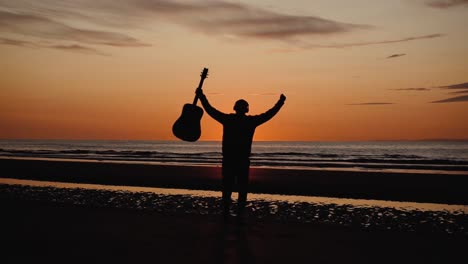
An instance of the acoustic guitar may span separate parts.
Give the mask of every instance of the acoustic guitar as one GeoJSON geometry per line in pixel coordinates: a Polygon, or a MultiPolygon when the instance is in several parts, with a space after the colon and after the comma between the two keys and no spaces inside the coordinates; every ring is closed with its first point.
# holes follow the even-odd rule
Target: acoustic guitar
{"type": "MultiPolygon", "coordinates": [[[[193,142],[197,141],[200,138],[201,132],[200,122],[203,114],[203,109],[197,105],[198,99],[198,95],[196,95],[192,104],[184,104],[181,116],[177,119],[172,128],[173,134],[178,138],[184,141],[193,142]]],[[[207,78],[208,72],[208,68],[204,68],[201,74],[201,78],[199,83],[198,88],[202,88],[204,80],[207,78]]]]}

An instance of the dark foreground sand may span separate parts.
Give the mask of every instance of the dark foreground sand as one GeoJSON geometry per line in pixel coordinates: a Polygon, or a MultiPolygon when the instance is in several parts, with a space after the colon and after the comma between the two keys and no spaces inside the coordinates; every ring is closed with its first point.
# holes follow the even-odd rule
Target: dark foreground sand
{"type": "Polygon", "coordinates": [[[2,252],[2,263],[467,263],[468,259],[466,252],[468,241],[466,237],[457,237],[431,233],[368,231],[353,228],[322,224],[288,223],[261,221],[242,226],[233,223],[225,224],[218,216],[208,215],[167,215],[155,212],[125,209],[68,205],[46,202],[7,200],[0,201],[2,216],[1,234],[2,252]]]}
{"type": "MultiPolygon", "coordinates": [[[[359,226],[344,226],[331,223],[305,223],[269,218],[259,219],[250,217],[248,224],[240,226],[232,222],[227,224],[220,218],[220,214],[181,213],[177,210],[143,210],[131,207],[117,208],[100,203],[82,203],[83,194],[92,201],[100,201],[102,194],[105,202],[113,199],[115,193],[88,191],[66,191],[5,186],[0,201],[1,223],[1,263],[468,263],[468,239],[466,234],[452,235],[442,232],[410,232],[398,230],[364,229],[359,226]],[[73,203],[63,202],[73,196],[73,203]],[[35,196],[45,190],[47,194],[35,196]]],[[[410,198],[443,201],[464,201],[466,195],[465,186],[466,176],[442,177],[438,175],[425,175],[427,180],[421,185],[422,175],[378,175],[374,173],[354,174],[339,172],[270,171],[258,169],[253,172],[253,190],[259,192],[266,189],[294,193],[318,194],[322,192],[360,197],[396,197],[404,200],[410,198]],[[287,175],[288,181],[278,181],[287,175]],[[429,195],[431,190],[442,192],[429,195]],[[450,195],[450,187],[454,190],[455,195],[450,195]]],[[[122,185],[219,189],[219,168],[158,166],[127,164],[0,160],[2,171],[1,177],[56,181],[122,185]]],[[[468,226],[465,216],[458,216],[463,227],[468,226]]],[[[132,203],[135,196],[119,193],[132,203]]],[[[166,206],[177,205],[174,200],[169,200],[166,206]]],[[[143,193],[138,195],[139,199],[146,197],[143,193]]]]}

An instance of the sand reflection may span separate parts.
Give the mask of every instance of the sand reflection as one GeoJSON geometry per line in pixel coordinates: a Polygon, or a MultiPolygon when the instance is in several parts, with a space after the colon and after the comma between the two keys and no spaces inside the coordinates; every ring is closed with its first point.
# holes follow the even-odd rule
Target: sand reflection
{"type": "MultiPolygon", "coordinates": [[[[247,207],[250,223],[266,221],[297,222],[304,223],[323,223],[355,227],[373,230],[394,230],[468,235],[468,218],[466,205],[454,205],[354,199],[261,194],[250,194],[247,207]]],[[[192,190],[100,185],[50,182],[10,179],[1,178],[0,183],[0,194],[9,199],[37,200],[49,202],[98,207],[123,208],[152,211],[167,214],[174,214],[221,215],[221,201],[220,192],[192,190]]],[[[233,214],[237,208],[233,208],[233,214]]]]}

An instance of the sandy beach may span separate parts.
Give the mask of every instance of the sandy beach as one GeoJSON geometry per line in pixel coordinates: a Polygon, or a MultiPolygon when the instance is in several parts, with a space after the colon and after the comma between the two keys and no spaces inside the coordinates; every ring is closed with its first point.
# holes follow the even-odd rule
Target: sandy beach
{"type": "MultiPolygon", "coordinates": [[[[2,234],[6,263],[30,263],[34,261],[65,263],[101,262],[132,263],[146,261],[168,263],[331,263],[447,263],[464,262],[468,259],[464,251],[468,245],[466,231],[453,235],[443,232],[434,231],[434,225],[409,231],[387,222],[389,218],[398,221],[408,219],[407,212],[357,211],[352,220],[366,216],[370,222],[382,222],[374,228],[364,228],[358,225],[342,225],[335,221],[303,222],[267,212],[268,217],[262,216],[261,209],[282,206],[254,201],[255,217],[250,217],[245,225],[237,225],[233,220],[225,224],[217,210],[218,197],[195,200],[189,197],[156,195],[152,198],[146,194],[77,189],[23,187],[18,185],[1,185],[2,234]],[[381,215],[389,213],[387,218],[370,218],[369,214],[381,215]],[[147,206],[142,206],[140,201],[146,201],[147,206]],[[151,199],[158,200],[151,204],[151,199]]],[[[53,181],[122,185],[219,189],[218,168],[210,167],[186,167],[86,162],[66,162],[2,159],[3,177],[53,181]]],[[[280,189],[298,193],[306,191],[298,187],[304,183],[306,175],[319,172],[289,171],[276,172],[263,169],[255,169],[253,190],[262,192],[261,186],[269,183],[264,177],[278,177],[286,172],[291,174],[292,181],[284,184],[289,187],[280,189]]],[[[356,178],[359,185],[350,185],[352,181],[336,182],[345,178],[344,172],[321,172],[330,176],[331,182],[318,176],[307,183],[316,187],[306,190],[314,194],[317,187],[335,186],[360,187],[371,187],[362,182],[377,178],[371,174],[356,178]]],[[[289,206],[294,210],[314,211],[331,219],[330,213],[341,214],[338,207],[330,206],[308,207],[289,206]]],[[[432,216],[418,212],[414,217],[417,221],[428,222],[432,217],[436,221],[446,216],[438,214],[432,216]]],[[[459,215],[452,219],[446,219],[447,224],[457,220],[462,229],[467,227],[465,215],[459,215]]],[[[456,196],[434,196],[440,199],[453,200],[456,196]]],[[[429,182],[437,179],[438,175],[429,175],[429,182]]],[[[451,188],[461,183],[446,181],[454,186],[442,186],[451,188]]],[[[373,189],[383,185],[373,183],[373,189]]],[[[276,189],[272,183],[268,188],[276,189]]],[[[455,180],[465,180],[461,176],[455,180]]],[[[425,184],[431,188],[437,186],[425,184]]]]}
{"type": "Polygon", "coordinates": [[[133,263],[144,262],[171,263],[344,263],[464,263],[467,259],[465,251],[468,244],[466,237],[456,237],[432,233],[372,231],[326,224],[306,224],[270,221],[261,221],[242,226],[224,223],[219,216],[187,214],[173,215],[138,210],[66,205],[47,202],[23,201],[2,199],[1,206],[3,222],[2,229],[3,259],[8,263],[29,263],[33,262],[62,263],[133,263]]]}
{"type": "MultiPolygon", "coordinates": [[[[368,199],[423,202],[453,204],[468,204],[468,194],[465,189],[468,184],[468,175],[426,174],[353,171],[306,170],[251,168],[250,184],[249,189],[251,193],[270,193],[368,199]]],[[[184,166],[101,162],[63,161],[16,159],[0,158],[0,164],[2,172],[0,177],[65,182],[88,183],[114,185],[211,190],[219,191],[221,186],[221,167],[195,166],[184,166]]]]}

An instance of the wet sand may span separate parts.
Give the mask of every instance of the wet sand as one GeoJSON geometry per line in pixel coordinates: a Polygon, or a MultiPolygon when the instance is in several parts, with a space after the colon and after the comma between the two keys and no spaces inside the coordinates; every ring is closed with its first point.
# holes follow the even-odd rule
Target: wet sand
{"type": "MultiPolygon", "coordinates": [[[[247,204],[245,221],[254,223],[261,222],[302,223],[321,224],[351,227],[369,231],[399,231],[425,233],[438,233],[453,236],[464,236],[468,238],[468,207],[459,205],[429,204],[372,200],[342,199],[321,197],[276,195],[266,194],[250,194],[247,204]]],[[[169,189],[157,188],[80,184],[19,180],[11,179],[0,179],[0,199],[12,201],[29,201],[59,204],[63,206],[78,206],[96,208],[115,208],[128,209],[160,213],[164,215],[185,215],[189,217],[193,215],[199,215],[222,216],[221,206],[222,202],[219,192],[181,189],[169,189]]],[[[231,218],[235,218],[236,210],[236,202],[231,209],[231,218]]]]}
{"type": "MultiPolygon", "coordinates": [[[[468,204],[468,194],[465,189],[468,184],[468,175],[421,174],[377,172],[275,169],[251,168],[251,174],[250,193],[269,193],[303,195],[350,198],[371,199],[456,204],[468,204]]],[[[180,188],[219,191],[221,186],[220,173],[220,167],[184,166],[115,163],[105,162],[57,161],[0,159],[0,166],[2,170],[0,177],[49,181],[104,184],[111,185],[138,186],[170,188],[180,188]]]]}
{"type": "MultiPolygon", "coordinates": [[[[143,262],[166,263],[464,263],[468,261],[468,240],[465,230],[468,225],[465,215],[455,216],[463,230],[458,233],[435,232],[432,224],[427,228],[411,230],[402,229],[370,228],[359,225],[336,224],[343,219],[335,216],[351,215],[354,222],[368,219],[371,224],[383,219],[383,227],[393,226],[385,219],[393,219],[395,226],[401,222],[395,211],[383,210],[372,213],[378,218],[369,218],[369,210],[355,210],[350,213],[349,207],[317,206],[301,203],[301,207],[280,203],[253,202],[256,214],[268,217],[249,217],[246,225],[237,225],[234,218],[226,224],[215,207],[220,201],[218,197],[208,197],[208,202],[180,196],[151,196],[145,193],[134,193],[39,187],[27,187],[15,185],[2,185],[0,195],[0,209],[2,213],[1,238],[3,263],[136,263],[143,262]],[[296,211],[296,217],[306,211],[315,212],[326,220],[336,218],[338,222],[331,221],[303,222],[284,217],[279,212],[287,212],[283,207],[296,211]]],[[[69,182],[82,182],[117,185],[197,188],[219,190],[219,168],[207,167],[188,167],[101,163],[0,160],[3,177],[69,182]]],[[[376,174],[366,174],[352,182],[348,172],[319,172],[255,169],[253,175],[255,191],[262,191],[265,185],[272,190],[294,193],[303,192],[310,194],[320,193],[319,187],[351,188],[356,187],[357,196],[366,195],[375,198],[375,194],[384,194],[385,177],[376,182],[376,174]],[[377,188],[383,192],[362,193],[370,187],[377,188]],[[284,175],[288,172],[288,181],[274,182],[284,175]],[[311,184],[310,188],[301,188],[304,183],[311,184]]],[[[444,182],[439,188],[451,188],[465,179],[460,176],[444,182]]],[[[436,187],[434,181],[441,178],[435,175],[420,189],[422,193],[436,187]]],[[[426,214],[417,213],[418,221],[428,222],[429,218],[426,214]]],[[[438,201],[452,196],[436,196],[438,201]]],[[[445,215],[435,214],[432,218],[437,219],[445,215]]],[[[420,199],[425,196],[414,195],[410,197],[420,199]]],[[[415,181],[399,176],[407,180],[398,184],[415,181]]],[[[396,188],[401,185],[393,184],[389,190],[396,188]]]]}
{"type": "Polygon", "coordinates": [[[251,222],[245,226],[239,226],[233,223],[225,224],[217,215],[196,215],[176,214],[170,215],[157,212],[118,208],[98,208],[90,206],[70,205],[49,202],[8,200],[3,199],[0,203],[2,214],[2,258],[4,263],[138,263],[146,262],[157,263],[466,263],[468,257],[465,252],[468,245],[467,237],[456,237],[433,233],[370,231],[333,225],[265,221],[251,222]]]}

